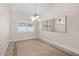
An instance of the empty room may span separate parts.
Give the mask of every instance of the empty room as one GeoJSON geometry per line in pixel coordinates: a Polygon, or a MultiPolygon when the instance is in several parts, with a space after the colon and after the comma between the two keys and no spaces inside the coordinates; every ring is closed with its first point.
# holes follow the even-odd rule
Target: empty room
{"type": "Polygon", "coordinates": [[[0,3],[0,56],[79,56],[79,25],[78,27],[79,23],[79,3],[0,3]]]}

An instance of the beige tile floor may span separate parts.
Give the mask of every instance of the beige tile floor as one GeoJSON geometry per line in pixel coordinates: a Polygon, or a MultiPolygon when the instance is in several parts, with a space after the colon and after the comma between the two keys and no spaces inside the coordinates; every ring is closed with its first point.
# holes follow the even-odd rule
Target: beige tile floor
{"type": "Polygon", "coordinates": [[[33,40],[20,41],[15,43],[11,42],[8,49],[7,50],[6,54],[4,55],[9,56],[15,55],[20,56],[68,56],[68,54],[63,52],[59,50],[54,47],[49,46],[49,45],[42,42],[37,39],[31,39],[33,40]]]}

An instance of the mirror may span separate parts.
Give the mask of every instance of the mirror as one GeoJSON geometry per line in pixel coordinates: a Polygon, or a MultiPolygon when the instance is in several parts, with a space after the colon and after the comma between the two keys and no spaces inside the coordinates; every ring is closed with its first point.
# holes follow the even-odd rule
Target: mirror
{"type": "Polygon", "coordinates": [[[67,30],[67,16],[58,16],[58,17],[46,20],[42,21],[42,31],[51,32],[66,32],[67,30]]]}

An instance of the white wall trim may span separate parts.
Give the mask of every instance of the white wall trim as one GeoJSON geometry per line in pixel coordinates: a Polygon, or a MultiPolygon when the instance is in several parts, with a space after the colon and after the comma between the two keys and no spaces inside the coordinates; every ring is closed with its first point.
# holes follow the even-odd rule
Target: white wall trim
{"type": "Polygon", "coordinates": [[[74,48],[64,45],[54,42],[50,41],[43,37],[39,37],[39,38],[48,42],[52,44],[54,44],[61,48],[63,48],[74,53],[79,54],[79,50],[78,50],[75,48],[74,48]]]}
{"type": "Polygon", "coordinates": [[[5,46],[2,52],[1,56],[4,56],[7,50],[9,43],[9,41],[8,41],[5,46]]]}
{"type": "Polygon", "coordinates": [[[33,39],[38,37],[27,37],[25,38],[18,38],[10,40],[10,42],[22,41],[23,40],[28,40],[33,39]]]}

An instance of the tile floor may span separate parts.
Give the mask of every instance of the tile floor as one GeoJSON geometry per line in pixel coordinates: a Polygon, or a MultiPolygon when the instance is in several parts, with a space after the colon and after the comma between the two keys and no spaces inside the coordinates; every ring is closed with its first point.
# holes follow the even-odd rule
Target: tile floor
{"type": "Polygon", "coordinates": [[[49,45],[42,42],[37,39],[32,39],[30,40],[22,41],[14,42],[16,43],[12,42],[10,43],[6,53],[5,56],[68,56],[68,54],[63,52],[59,50],[54,47],[49,46],[49,45]]]}

